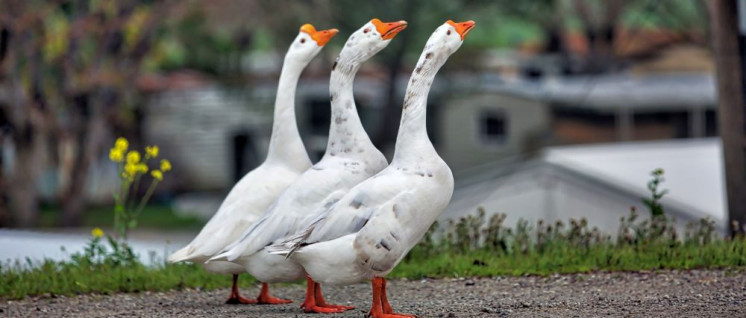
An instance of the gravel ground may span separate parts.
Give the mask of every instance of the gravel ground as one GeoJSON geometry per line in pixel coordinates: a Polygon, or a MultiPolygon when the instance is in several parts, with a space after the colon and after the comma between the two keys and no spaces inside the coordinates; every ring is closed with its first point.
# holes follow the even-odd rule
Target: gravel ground
{"type": "MultiPolygon", "coordinates": [[[[746,273],[739,271],[666,271],[654,273],[603,273],[564,275],[556,275],[549,277],[506,277],[467,279],[430,279],[414,281],[394,280],[388,284],[389,298],[396,311],[426,317],[640,317],[746,317],[746,273]]],[[[301,313],[298,307],[304,294],[304,285],[273,286],[272,295],[293,299],[294,304],[269,306],[263,305],[223,305],[229,290],[204,291],[191,290],[157,293],[45,297],[13,301],[1,301],[0,306],[0,317],[242,317],[315,317],[301,313]]],[[[357,309],[329,317],[364,317],[370,305],[370,287],[368,283],[342,287],[325,287],[326,299],[339,304],[354,305],[357,309]]],[[[243,289],[244,295],[256,295],[258,285],[243,289]]]]}

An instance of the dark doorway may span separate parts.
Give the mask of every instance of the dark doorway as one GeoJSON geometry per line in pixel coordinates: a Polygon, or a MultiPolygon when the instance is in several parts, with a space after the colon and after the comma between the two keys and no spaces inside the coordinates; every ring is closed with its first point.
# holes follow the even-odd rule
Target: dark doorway
{"type": "Polygon", "coordinates": [[[233,157],[234,177],[234,181],[238,181],[247,173],[255,168],[260,164],[260,160],[253,134],[245,131],[234,134],[232,139],[233,143],[233,157]]]}

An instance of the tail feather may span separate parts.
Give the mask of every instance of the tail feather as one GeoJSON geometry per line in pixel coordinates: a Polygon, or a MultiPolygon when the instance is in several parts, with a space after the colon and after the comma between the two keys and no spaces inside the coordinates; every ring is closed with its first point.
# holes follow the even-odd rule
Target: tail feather
{"type": "Polygon", "coordinates": [[[171,254],[167,259],[168,262],[173,263],[185,261],[188,261],[193,248],[189,245],[171,254]]]}
{"type": "Polygon", "coordinates": [[[313,230],[313,227],[307,227],[306,229],[293,235],[286,238],[286,239],[279,243],[271,245],[265,248],[269,253],[279,255],[285,255],[286,259],[292,256],[299,248],[303,246],[304,241],[309,237],[313,230]]]}
{"type": "Polygon", "coordinates": [[[208,263],[214,261],[223,261],[232,262],[239,258],[241,253],[239,252],[235,249],[226,248],[217,253],[213,256],[208,259],[205,263],[208,263]]]}
{"type": "Polygon", "coordinates": [[[228,253],[227,252],[223,252],[223,253],[216,255],[208,259],[205,263],[209,263],[215,261],[229,261],[228,253]]]}

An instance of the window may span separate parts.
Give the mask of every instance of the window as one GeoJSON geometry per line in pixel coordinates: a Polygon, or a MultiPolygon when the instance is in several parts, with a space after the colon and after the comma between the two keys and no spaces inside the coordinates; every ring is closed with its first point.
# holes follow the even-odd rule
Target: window
{"type": "Polygon", "coordinates": [[[503,111],[483,111],[479,118],[479,137],[482,142],[492,144],[505,142],[507,138],[507,117],[503,111]]]}
{"type": "Polygon", "coordinates": [[[329,131],[330,120],[331,114],[330,104],[328,100],[318,99],[312,99],[307,102],[308,109],[310,109],[309,120],[309,124],[311,133],[317,135],[327,135],[329,131]]]}

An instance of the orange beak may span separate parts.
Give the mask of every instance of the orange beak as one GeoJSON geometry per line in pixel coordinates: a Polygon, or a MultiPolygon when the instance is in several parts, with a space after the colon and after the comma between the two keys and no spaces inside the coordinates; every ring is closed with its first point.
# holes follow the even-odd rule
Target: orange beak
{"type": "Polygon", "coordinates": [[[451,20],[448,20],[447,23],[454,27],[461,37],[462,42],[463,41],[467,35],[475,25],[475,21],[471,20],[464,22],[456,23],[451,20]]]}
{"type": "Polygon", "coordinates": [[[407,21],[402,20],[395,22],[391,22],[387,23],[383,22],[376,18],[375,18],[370,21],[372,22],[381,36],[383,40],[388,40],[392,39],[401,31],[407,27],[407,21]]]}
{"type": "Polygon", "coordinates": [[[338,33],[338,29],[331,29],[318,31],[310,24],[304,24],[300,29],[300,31],[304,32],[310,35],[313,40],[319,45],[317,46],[323,46],[328,43],[328,41],[338,33]]]}

